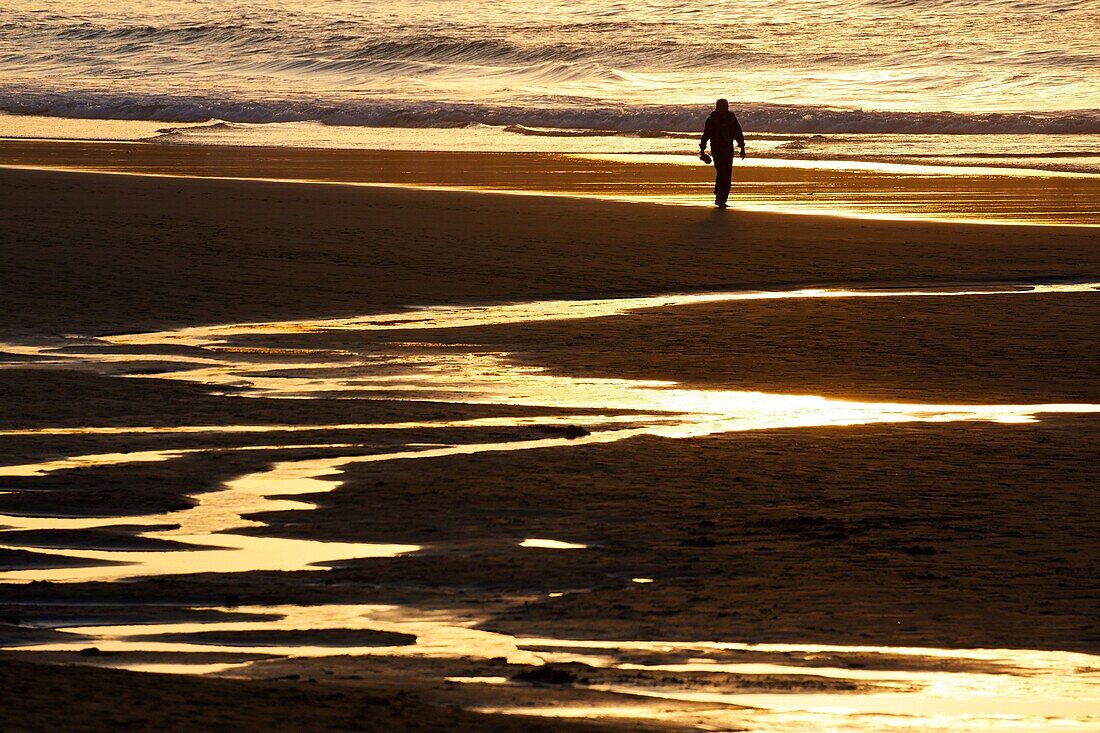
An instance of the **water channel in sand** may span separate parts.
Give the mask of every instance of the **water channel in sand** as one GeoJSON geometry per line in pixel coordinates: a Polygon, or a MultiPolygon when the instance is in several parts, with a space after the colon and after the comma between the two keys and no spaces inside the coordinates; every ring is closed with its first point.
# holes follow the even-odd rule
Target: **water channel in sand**
{"type": "MultiPolygon", "coordinates": [[[[1100,658],[1080,653],[1011,649],[957,649],[809,644],[749,644],[714,642],[573,640],[514,636],[476,629],[477,617],[378,605],[234,607],[234,614],[257,614],[257,620],[61,628],[86,639],[36,646],[37,651],[77,651],[91,644],[105,652],[149,654],[237,654],[243,661],[187,664],[121,662],[118,666],[138,670],[168,672],[262,674],[263,662],[249,663],[259,655],[317,658],[347,656],[430,657],[506,665],[587,664],[589,679],[577,687],[622,695],[618,703],[567,704],[482,707],[484,711],[558,717],[610,717],[657,720],[702,726],[708,730],[800,731],[804,730],[893,731],[941,730],[1082,731],[1100,729],[1100,658]],[[309,644],[308,632],[316,629],[367,630],[414,635],[415,644],[354,646],[354,642],[321,646],[309,644]],[[232,635],[252,632],[305,636],[295,645],[238,641],[232,635]]],[[[512,684],[510,676],[449,678],[458,683],[476,685],[512,684]]]]}
{"type": "MultiPolygon", "coordinates": [[[[33,548],[35,552],[111,564],[1,572],[0,581],[85,582],[204,572],[323,570],[325,562],[417,552],[419,546],[291,540],[254,534],[265,525],[247,516],[278,510],[309,510],[314,505],[289,497],[335,490],[344,467],[358,463],[607,443],[644,435],[677,438],[773,428],[951,421],[1022,422],[1047,413],[1096,413],[1100,404],[975,405],[876,403],[743,391],[689,389],[671,382],[558,376],[513,364],[507,354],[478,352],[465,347],[367,352],[255,347],[265,335],[383,330],[406,331],[620,315],[642,309],[694,303],[782,298],[945,297],[1097,291],[1097,283],[990,289],[750,292],[425,309],[359,318],[199,327],[40,346],[4,346],[0,350],[36,359],[19,366],[92,368],[114,373],[132,363],[155,361],[169,366],[155,378],[199,382],[247,396],[388,398],[577,409],[577,415],[377,424],[57,428],[5,431],[5,435],[256,433],[264,442],[243,447],[170,449],[69,456],[38,463],[0,467],[0,476],[32,477],[82,467],[174,460],[186,454],[230,450],[269,451],[277,461],[265,469],[223,482],[219,490],[193,495],[194,506],[160,515],[113,517],[0,516],[0,548],[28,549],[3,542],[5,533],[31,529],[84,529],[125,525],[149,527],[141,536],[184,543],[196,550],[132,551],[33,548]],[[278,445],[271,436],[299,431],[410,430],[531,426],[582,426],[585,430],[570,436],[464,443],[408,444],[382,451],[354,443],[278,445]],[[278,460],[279,452],[321,447],[348,451],[338,457],[278,460]],[[233,338],[246,338],[248,346],[233,346],[233,338]],[[152,352],[171,346],[170,356],[152,352]]],[[[591,687],[664,701],[626,704],[620,709],[568,708],[516,710],[528,714],[621,715],[781,730],[829,727],[848,729],[1100,729],[1100,659],[1088,655],[1020,650],[946,650],[653,642],[602,642],[515,638],[472,628],[478,619],[417,615],[406,609],[375,606],[257,607],[250,611],[277,616],[241,622],[64,628],[91,637],[103,651],[222,652],[300,656],[374,654],[507,659],[518,664],[577,661],[602,669],[679,674],[808,675],[847,680],[862,686],[855,692],[749,694],[732,684],[728,689],[597,681],[591,687]],[[392,647],[229,644],[155,640],[158,634],[303,629],[374,629],[416,634],[416,644],[392,647]],[[824,668],[816,661],[821,654],[955,659],[996,669],[907,671],[903,663],[881,674],[846,666],[824,668]],[[780,663],[751,658],[764,652],[789,655],[780,663]],[[649,655],[645,664],[634,660],[640,650],[649,655]],[[652,663],[663,654],[676,662],[652,663]],[[751,714],[732,706],[760,708],[751,714]]],[[[532,550],[589,551],[564,539],[528,538],[521,543],[532,550]]],[[[34,646],[39,651],[80,649],[89,641],[34,646]]],[[[501,680],[478,678],[464,682],[487,685],[501,680]]],[[[206,665],[190,671],[224,670],[206,665]]]]}

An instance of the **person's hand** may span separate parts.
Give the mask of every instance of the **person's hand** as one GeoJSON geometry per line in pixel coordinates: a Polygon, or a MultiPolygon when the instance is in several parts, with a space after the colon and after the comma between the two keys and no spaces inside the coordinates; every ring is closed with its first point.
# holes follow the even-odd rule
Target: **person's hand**
{"type": "Polygon", "coordinates": [[[746,156],[745,147],[741,145],[740,150],[740,157],[743,161],[744,160],[746,156]]]}

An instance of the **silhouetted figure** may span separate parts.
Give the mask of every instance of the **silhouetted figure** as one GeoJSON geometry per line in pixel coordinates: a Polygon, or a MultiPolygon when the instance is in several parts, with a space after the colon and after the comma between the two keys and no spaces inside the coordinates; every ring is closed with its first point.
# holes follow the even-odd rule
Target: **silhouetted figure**
{"type": "Polygon", "coordinates": [[[735,140],[740,149],[740,158],[745,159],[745,143],[742,129],[735,115],[730,111],[727,99],[718,99],[714,110],[707,118],[700,142],[700,158],[710,164],[710,158],[705,151],[709,139],[716,175],[714,190],[716,207],[726,208],[731,186],[735,140]]]}

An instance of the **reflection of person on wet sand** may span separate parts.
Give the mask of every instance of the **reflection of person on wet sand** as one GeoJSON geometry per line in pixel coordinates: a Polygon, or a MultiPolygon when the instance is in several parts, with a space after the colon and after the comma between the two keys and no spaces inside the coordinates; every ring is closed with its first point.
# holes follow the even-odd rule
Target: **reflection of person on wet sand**
{"type": "Polygon", "coordinates": [[[708,116],[700,142],[700,158],[710,164],[712,156],[716,174],[714,190],[716,207],[726,208],[731,185],[735,140],[740,148],[740,158],[745,159],[745,143],[742,129],[734,113],[730,111],[727,99],[718,99],[713,112],[708,116]],[[708,139],[711,146],[711,156],[706,153],[708,139]]]}

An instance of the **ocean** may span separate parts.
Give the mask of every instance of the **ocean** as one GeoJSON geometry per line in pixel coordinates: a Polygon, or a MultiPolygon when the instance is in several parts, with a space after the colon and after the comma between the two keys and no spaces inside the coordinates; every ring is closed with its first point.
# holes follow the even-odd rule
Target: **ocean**
{"type": "Polygon", "coordinates": [[[957,0],[639,1],[553,0],[546,2],[435,0],[243,0],[144,0],[136,2],[8,0],[0,14],[0,112],[0,135],[153,139],[164,142],[479,149],[691,153],[693,136],[716,97],[729,97],[749,135],[752,154],[804,158],[922,159],[934,163],[993,164],[1100,172],[1100,0],[957,0]],[[88,119],[155,123],[127,127],[88,119]],[[57,121],[83,119],[79,127],[57,121]]]}

